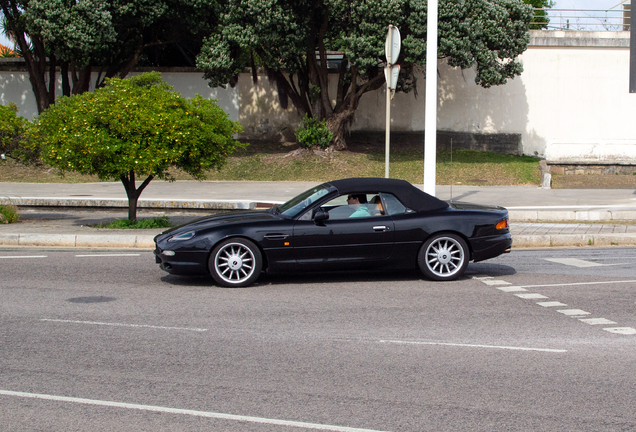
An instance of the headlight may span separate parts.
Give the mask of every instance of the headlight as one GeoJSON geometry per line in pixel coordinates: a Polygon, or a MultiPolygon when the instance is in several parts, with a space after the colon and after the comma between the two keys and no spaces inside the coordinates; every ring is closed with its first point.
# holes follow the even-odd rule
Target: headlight
{"type": "Polygon", "coordinates": [[[173,236],[168,239],[168,242],[183,241],[184,241],[192,239],[195,235],[195,231],[190,231],[177,235],[173,236]]]}

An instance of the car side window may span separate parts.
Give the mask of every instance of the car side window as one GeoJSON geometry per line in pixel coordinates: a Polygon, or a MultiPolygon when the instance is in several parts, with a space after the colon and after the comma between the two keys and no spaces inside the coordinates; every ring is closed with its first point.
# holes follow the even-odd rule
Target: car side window
{"type": "Polygon", "coordinates": [[[386,212],[390,215],[397,215],[406,213],[407,208],[393,195],[388,193],[380,193],[381,196],[385,204],[386,208],[386,212]]]}
{"type": "Polygon", "coordinates": [[[321,208],[329,213],[329,220],[339,220],[353,218],[366,218],[384,215],[384,210],[378,193],[355,193],[338,196],[323,205],[321,208]]]}

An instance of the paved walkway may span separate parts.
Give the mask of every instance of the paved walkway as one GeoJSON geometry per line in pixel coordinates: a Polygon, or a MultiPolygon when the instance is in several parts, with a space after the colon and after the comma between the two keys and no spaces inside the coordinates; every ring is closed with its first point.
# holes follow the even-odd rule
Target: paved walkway
{"type": "MultiPolygon", "coordinates": [[[[533,186],[494,187],[460,186],[437,186],[436,195],[440,198],[504,206],[509,209],[514,247],[591,246],[636,245],[636,191],[628,189],[560,190],[544,189],[533,186]]],[[[111,230],[91,228],[96,224],[127,217],[127,199],[121,183],[61,184],[0,183],[0,203],[12,203],[21,207],[23,218],[18,224],[0,225],[0,246],[93,247],[122,247],[153,248],[152,237],[163,230],[111,230]]],[[[317,182],[213,182],[179,181],[175,182],[153,181],[143,193],[139,203],[139,218],[168,214],[174,224],[183,223],[213,211],[256,208],[282,202],[313,186],[317,182]]]]}

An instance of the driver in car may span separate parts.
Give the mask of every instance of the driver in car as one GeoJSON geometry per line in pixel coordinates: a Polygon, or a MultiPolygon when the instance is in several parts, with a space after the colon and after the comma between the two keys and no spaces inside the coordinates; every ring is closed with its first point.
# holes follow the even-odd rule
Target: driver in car
{"type": "Polygon", "coordinates": [[[361,217],[368,217],[372,216],[367,204],[367,199],[366,194],[352,194],[347,197],[347,202],[349,206],[355,208],[355,211],[348,218],[361,217]]]}

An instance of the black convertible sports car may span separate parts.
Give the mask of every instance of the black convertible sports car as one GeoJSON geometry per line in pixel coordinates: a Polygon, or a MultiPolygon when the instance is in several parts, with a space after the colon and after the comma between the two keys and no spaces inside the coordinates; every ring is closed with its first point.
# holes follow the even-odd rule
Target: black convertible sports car
{"type": "Polygon", "coordinates": [[[252,284],[264,270],[270,273],[373,268],[419,268],[429,279],[445,281],[456,279],[464,273],[469,261],[482,261],[510,251],[512,240],[509,230],[507,209],[501,207],[442,201],[401,180],[374,178],[353,178],[324,183],[308,190],[283,204],[264,211],[246,211],[225,213],[203,218],[167,231],[155,237],[155,256],[162,269],[173,274],[211,274],[218,284],[230,287],[240,287],[252,284]]]}

